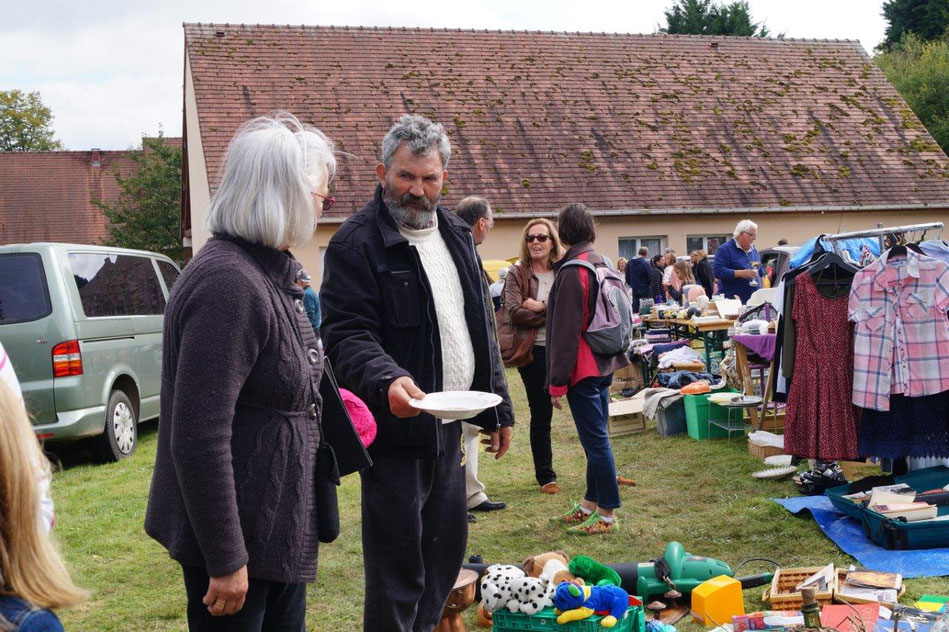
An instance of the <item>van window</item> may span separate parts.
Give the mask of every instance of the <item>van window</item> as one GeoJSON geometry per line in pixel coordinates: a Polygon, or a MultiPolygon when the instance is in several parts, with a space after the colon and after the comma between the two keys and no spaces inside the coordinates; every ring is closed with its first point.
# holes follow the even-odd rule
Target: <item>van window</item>
{"type": "Polygon", "coordinates": [[[131,315],[159,315],[164,313],[165,300],[151,260],[146,257],[105,253],[69,253],[69,260],[84,312],[87,317],[97,317],[131,315]]]}
{"type": "Polygon", "coordinates": [[[9,324],[37,320],[50,314],[52,310],[46,279],[41,257],[38,253],[0,254],[0,324],[9,324]]]}
{"type": "Polygon", "coordinates": [[[173,265],[166,261],[161,260],[157,260],[157,264],[166,286],[166,287],[170,293],[173,285],[180,274],[177,268],[173,265]]]}

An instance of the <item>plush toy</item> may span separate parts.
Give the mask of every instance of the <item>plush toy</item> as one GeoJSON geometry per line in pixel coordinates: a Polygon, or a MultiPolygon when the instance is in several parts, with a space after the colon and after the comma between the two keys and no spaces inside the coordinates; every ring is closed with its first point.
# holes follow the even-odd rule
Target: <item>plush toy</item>
{"type": "Polygon", "coordinates": [[[486,569],[481,582],[482,603],[488,612],[493,612],[508,605],[512,598],[512,582],[516,579],[522,578],[526,576],[523,570],[515,566],[495,564],[490,566],[486,569]]]}
{"type": "Polygon", "coordinates": [[[536,555],[525,559],[521,566],[528,576],[533,577],[539,577],[545,574],[550,578],[552,587],[563,581],[573,581],[577,579],[568,569],[568,559],[564,551],[559,550],[536,555]]]}
{"type": "Polygon", "coordinates": [[[563,582],[557,586],[553,599],[553,603],[558,615],[557,623],[562,625],[587,618],[597,613],[605,614],[600,621],[601,627],[614,627],[625,615],[630,603],[630,597],[627,592],[618,586],[612,585],[589,586],[563,582]]]}
{"type": "Polygon", "coordinates": [[[621,580],[618,573],[613,569],[587,556],[579,555],[572,558],[569,563],[569,571],[574,574],[577,578],[582,578],[586,584],[595,585],[608,585],[621,586],[621,580]]]}
{"type": "Polygon", "coordinates": [[[545,607],[553,605],[552,599],[554,592],[553,584],[549,582],[548,576],[543,575],[539,578],[533,577],[524,577],[513,579],[511,585],[511,599],[507,605],[508,610],[534,616],[545,607]]]}

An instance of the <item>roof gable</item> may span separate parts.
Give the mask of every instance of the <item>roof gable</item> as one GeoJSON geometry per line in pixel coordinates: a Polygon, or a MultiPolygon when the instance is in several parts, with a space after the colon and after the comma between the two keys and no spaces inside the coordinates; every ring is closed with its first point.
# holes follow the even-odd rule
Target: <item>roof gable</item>
{"type": "Polygon", "coordinates": [[[690,36],[187,24],[185,32],[210,183],[213,191],[228,141],[242,122],[275,109],[286,109],[326,132],[349,157],[341,157],[333,192],[341,201],[330,213],[346,215],[359,208],[372,192],[380,141],[388,127],[404,112],[420,113],[444,123],[453,145],[445,199],[449,205],[470,194],[486,195],[500,212],[550,212],[570,201],[582,201],[599,211],[708,208],[949,204],[947,158],[857,42],[690,36]]]}

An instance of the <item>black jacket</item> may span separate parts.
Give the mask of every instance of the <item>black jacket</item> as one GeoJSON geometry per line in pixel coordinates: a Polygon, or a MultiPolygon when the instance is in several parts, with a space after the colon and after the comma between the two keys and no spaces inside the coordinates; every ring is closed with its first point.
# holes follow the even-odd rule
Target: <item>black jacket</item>
{"type": "Polygon", "coordinates": [[[665,294],[662,284],[663,271],[658,268],[651,261],[649,264],[649,279],[650,279],[647,298],[655,299],[659,296],[659,301],[663,302],[665,294]]]}
{"type": "Polygon", "coordinates": [[[709,298],[713,297],[715,280],[712,266],[706,257],[693,266],[693,274],[697,283],[701,285],[705,290],[706,294],[709,298]]]}
{"type": "Polygon", "coordinates": [[[318,534],[323,486],[315,478],[320,431],[318,415],[322,403],[318,391],[322,370],[321,346],[304,310],[302,289],[295,283],[301,265],[283,252],[234,238],[215,237],[204,245],[173,286],[165,313],[158,446],[145,521],[145,531],[168,549],[170,556],[181,563],[205,568],[210,576],[224,576],[247,564],[249,577],[287,583],[312,582],[316,577],[318,534]]]}
{"type": "MultiPolygon", "coordinates": [[[[389,413],[388,388],[395,379],[409,375],[425,393],[442,391],[441,350],[432,292],[418,255],[398,229],[382,198],[382,187],[378,186],[373,200],[344,223],[330,241],[325,254],[321,299],[323,314],[321,334],[341,386],[348,388],[365,401],[377,421],[378,433],[369,453],[408,458],[433,458],[439,453],[437,419],[426,413],[402,420],[389,413]]],[[[492,311],[486,304],[480,264],[469,227],[448,210],[438,207],[438,229],[454,259],[464,295],[465,313],[476,361],[472,390],[495,392],[504,399],[501,404],[465,421],[494,432],[502,425],[513,425],[513,414],[495,337],[486,319],[492,311]]]]}

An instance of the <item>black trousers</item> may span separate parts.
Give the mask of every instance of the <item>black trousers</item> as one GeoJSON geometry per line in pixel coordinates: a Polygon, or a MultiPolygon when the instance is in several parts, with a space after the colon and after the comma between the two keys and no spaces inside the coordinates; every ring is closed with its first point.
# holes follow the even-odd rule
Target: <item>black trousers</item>
{"type": "Polygon", "coordinates": [[[546,347],[538,345],[532,347],[533,360],[531,364],[517,368],[524,384],[530,411],[530,443],[537,482],[541,485],[557,480],[557,476],[552,465],[551,425],[553,409],[548,392],[545,387],[546,381],[546,347]]]}
{"type": "Polygon", "coordinates": [[[376,456],[372,467],[361,472],[362,492],[362,528],[365,580],[364,632],[430,632],[438,624],[447,599],[460,571],[467,541],[467,515],[461,422],[440,424],[440,448],[438,459],[407,459],[376,456]]]}
{"type": "Polygon", "coordinates": [[[233,615],[216,617],[211,615],[202,601],[207,592],[210,579],[204,568],[182,565],[187,596],[187,615],[190,632],[305,632],[306,596],[306,586],[302,583],[289,584],[250,578],[248,591],[242,609],[233,615]]]}

